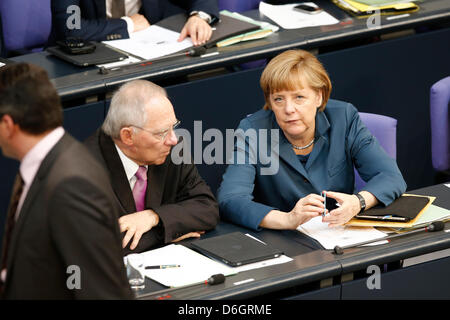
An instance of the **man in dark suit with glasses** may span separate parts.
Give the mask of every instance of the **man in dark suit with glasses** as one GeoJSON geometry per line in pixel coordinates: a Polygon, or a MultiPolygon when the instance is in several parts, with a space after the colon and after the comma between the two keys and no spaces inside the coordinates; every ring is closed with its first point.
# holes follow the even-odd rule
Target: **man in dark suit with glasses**
{"type": "Polygon", "coordinates": [[[109,173],[112,186],[115,192],[117,205],[122,211],[119,221],[120,229],[123,234],[123,246],[126,252],[141,252],[157,246],[190,237],[198,237],[205,231],[213,229],[219,221],[218,205],[209,187],[201,177],[193,163],[174,164],[170,155],[172,148],[179,142],[174,130],[180,122],[175,115],[173,107],[163,88],[145,80],[136,80],[123,85],[113,96],[107,116],[101,128],[92,136],[86,140],[85,144],[109,173]]]}

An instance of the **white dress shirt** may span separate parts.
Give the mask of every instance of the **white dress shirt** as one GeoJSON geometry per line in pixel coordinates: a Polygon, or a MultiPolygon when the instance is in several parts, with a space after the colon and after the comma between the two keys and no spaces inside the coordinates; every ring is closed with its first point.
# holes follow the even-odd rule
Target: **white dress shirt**
{"type": "MultiPolygon", "coordinates": [[[[125,16],[120,19],[126,20],[128,33],[131,34],[134,30],[134,24],[131,18],[128,18],[131,16],[139,12],[140,9],[142,5],[142,1],[140,0],[125,0],[125,16]]],[[[112,2],[115,0],[106,0],[106,14],[107,18],[111,18],[111,10],[112,2]]]]}
{"type": "MultiPolygon", "coordinates": [[[[135,175],[138,169],[139,169],[139,165],[125,155],[117,145],[115,145],[116,148],[124,168],[131,189],[132,191],[137,180],[136,176],[135,175]]],[[[148,166],[144,166],[147,168],[148,170],[148,166]]]]}

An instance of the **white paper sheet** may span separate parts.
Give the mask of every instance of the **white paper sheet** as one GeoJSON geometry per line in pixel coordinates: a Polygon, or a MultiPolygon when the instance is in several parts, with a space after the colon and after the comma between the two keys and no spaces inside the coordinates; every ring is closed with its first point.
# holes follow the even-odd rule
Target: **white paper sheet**
{"type": "Polygon", "coordinates": [[[171,244],[164,247],[148,251],[140,254],[144,257],[144,265],[159,265],[178,264],[182,266],[176,268],[158,269],[153,269],[145,270],[145,276],[150,278],[168,287],[178,287],[188,285],[201,283],[205,281],[212,275],[221,273],[226,276],[237,273],[232,268],[213,260],[182,245],[171,244]]]}
{"type": "Polygon", "coordinates": [[[331,250],[337,245],[341,246],[354,245],[365,241],[385,238],[387,234],[372,227],[354,227],[348,226],[328,227],[328,224],[322,222],[322,217],[320,216],[312,219],[306,223],[299,226],[297,230],[315,239],[326,249],[331,250]]]}
{"type": "MultiPolygon", "coordinates": [[[[316,14],[308,14],[293,10],[293,6],[294,7],[300,3],[281,5],[271,5],[260,1],[259,11],[285,29],[295,29],[307,27],[326,25],[330,25],[338,23],[340,21],[324,11],[320,13],[316,14]]],[[[305,2],[305,4],[311,5],[317,7],[313,2],[305,2]]]]}
{"type": "Polygon", "coordinates": [[[250,270],[257,269],[273,265],[285,263],[292,261],[293,259],[287,256],[283,255],[279,256],[279,257],[262,261],[248,264],[238,267],[231,268],[237,273],[250,270]]]}
{"type": "Polygon", "coordinates": [[[137,32],[131,34],[129,39],[116,40],[110,41],[103,41],[103,43],[147,60],[156,58],[177,52],[193,46],[191,39],[189,37],[180,42],[176,41],[179,37],[180,33],[172,31],[168,29],[160,27],[156,25],[152,25],[144,30],[137,32]]]}
{"type": "Polygon", "coordinates": [[[113,69],[121,66],[130,64],[135,63],[141,61],[141,59],[138,59],[134,57],[127,57],[129,58],[119,61],[105,64],[97,65],[97,67],[103,67],[109,69],[113,69]]]}

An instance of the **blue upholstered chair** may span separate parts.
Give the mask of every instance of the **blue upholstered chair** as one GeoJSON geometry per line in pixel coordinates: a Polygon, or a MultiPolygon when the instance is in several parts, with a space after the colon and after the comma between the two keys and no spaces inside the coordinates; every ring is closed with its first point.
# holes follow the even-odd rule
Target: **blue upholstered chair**
{"type": "Polygon", "coordinates": [[[431,131],[432,166],[438,173],[437,182],[441,182],[450,181],[450,130],[449,126],[450,116],[449,112],[450,92],[450,75],[433,84],[430,90],[430,109],[431,131]]]}
{"type": "Polygon", "coordinates": [[[240,12],[256,9],[259,7],[259,2],[260,4],[261,0],[218,0],[219,8],[219,10],[227,10],[231,11],[240,12]]]}
{"type": "MultiPolygon", "coordinates": [[[[375,138],[376,138],[388,155],[394,159],[396,159],[396,138],[397,120],[393,118],[386,116],[376,114],[359,112],[359,114],[362,121],[375,138]]],[[[355,168],[355,188],[358,192],[366,184],[361,178],[355,168]]]]}
{"type": "Polygon", "coordinates": [[[0,0],[0,16],[2,35],[1,56],[9,56],[28,53],[42,50],[46,44],[51,30],[51,13],[50,0],[0,0]]]}

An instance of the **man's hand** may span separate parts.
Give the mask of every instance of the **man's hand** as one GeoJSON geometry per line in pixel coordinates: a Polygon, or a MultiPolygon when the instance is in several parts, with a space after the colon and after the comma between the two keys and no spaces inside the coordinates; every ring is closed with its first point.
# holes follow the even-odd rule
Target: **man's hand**
{"type": "Polygon", "coordinates": [[[185,25],[181,31],[180,36],[178,40],[180,42],[190,35],[192,41],[195,46],[203,44],[211,38],[212,33],[212,29],[208,23],[204,20],[196,16],[191,16],[187,21],[185,25]]]}
{"type": "Polygon", "coordinates": [[[149,27],[150,25],[150,24],[144,16],[140,14],[135,14],[131,16],[130,17],[133,22],[134,26],[133,32],[135,32],[143,30],[149,27]]]}
{"type": "Polygon", "coordinates": [[[130,245],[130,249],[133,250],[136,248],[143,234],[150,230],[159,223],[159,216],[152,210],[146,210],[126,215],[119,218],[119,222],[120,232],[126,232],[122,244],[124,249],[128,244],[132,237],[134,239],[130,245]]]}
{"type": "Polygon", "coordinates": [[[176,239],[172,240],[173,243],[175,243],[188,238],[199,238],[206,232],[204,231],[199,231],[195,232],[190,232],[176,239]]]}

